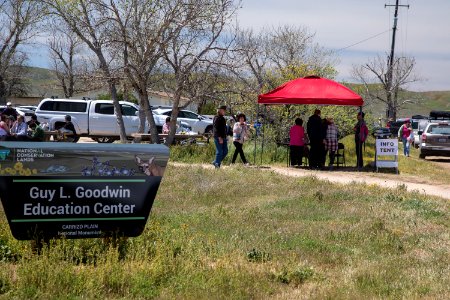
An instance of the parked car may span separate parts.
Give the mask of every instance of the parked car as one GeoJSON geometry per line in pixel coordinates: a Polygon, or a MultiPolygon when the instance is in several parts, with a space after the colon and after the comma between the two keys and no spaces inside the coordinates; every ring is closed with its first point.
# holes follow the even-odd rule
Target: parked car
{"type": "Polygon", "coordinates": [[[390,138],[392,137],[392,133],[391,133],[389,128],[381,127],[377,127],[373,129],[372,134],[375,138],[379,138],[384,139],[390,138]]]}
{"type": "MultiPolygon", "coordinates": [[[[40,123],[48,123],[51,130],[57,130],[65,124],[64,115],[70,115],[78,135],[83,136],[87,136],[100,143],[110,143],[119,138],[119,130],[117,124],[117,118],[114,112],[113,100],[85,100],[63,99],[54,99],[46,98],[41,101],[36,110],[36,114],[40,123]]],[[[139,124],[138,110],[138,106],[133,103],[124,101],[120,101],[126,134],[130,139],[132,134],[137,132],[139,124]]]]}
{"type": "Polygon", "coordinates": [[[34,112],[37,108],[37,106],[29,105],[23,105],[15,107],[17,108],[25,110],[32,110],[34,112]]]}
{"type": "Polygon", "coordinates": [[[408,118],[400,118],[395,121],[389,122],[388,125],[389,125],[388,127],[392,135],[396,137],[397,135],[398,137],[398,132],[400,127],[406,122],[404,121],[411,120],[408,118]]]}
{"type": "Polygon", "coordinates": [[[414,138],[414,144],[415,148],[419,148],[421,136],[418,131],[424,131],[426,127],[429,122],[428,117],[420,115],[416,115],[411,117],[411,125],[413,130],[414,138]]]}
{"type": "MultiPolygon", "coordinates": [[[[191,111],[187,110],[180,110],[177,117],[177,120],[186,124],[191,127],[193,132],[202,134],[207,133],[212,133],[213,125],[213,120],[195,113],[191,111]]],[[[153,110],[155,121],[157,127],[162,126],[165,122],[166,118],[171,115],[173,109],[162,108],[158,108],[153,110]]]]}
{"type": "Polygon", "coordinates": [[[435,120],[450,120],[450,111],[434,111],[436,110],[432,111],[431,110],[429,118],[435,120]]]}
{"type": "Polygon", "coordinates": [[[423,159],[427,156],[446,156],[450,157],[450,121],[430,121],[423,132],[421,131],[417,132],[421,135],[420,152],[419,157],[423,159]]]}

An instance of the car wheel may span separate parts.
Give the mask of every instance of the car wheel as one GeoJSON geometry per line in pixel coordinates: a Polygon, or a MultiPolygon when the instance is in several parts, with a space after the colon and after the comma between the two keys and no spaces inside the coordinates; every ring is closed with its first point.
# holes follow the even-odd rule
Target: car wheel
{"type": "Polygon", "coordinates": [[[421,159],[425,159],[426,157],[427,156],[423,154],[419,154],[419,158],[421,159]]]}
{"type": "Polygon", "coordinates": [[[114,138],[110,137],[100,137],[96,138],[97,142],[100,143],[112,143],[116,140],[114,138]]]}

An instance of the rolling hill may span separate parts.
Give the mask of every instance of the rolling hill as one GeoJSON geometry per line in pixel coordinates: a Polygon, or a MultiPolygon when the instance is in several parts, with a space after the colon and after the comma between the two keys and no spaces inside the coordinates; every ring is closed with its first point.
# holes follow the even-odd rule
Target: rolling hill
{"type": "MultiPolygon", "coordinates": [[[[418,92],[406,91],[405,97],[408,99],[412,99],[417,103],[411,104],[407,104],[404,109],[399,112],[398,117],[407,117],[416,114],[428,115],[431,110],[450,110],[450,91],[434,91],[418,92]]],[[[49,97],[53,95],[62,97],[62,91],[58,84],[56,77],[53,71],[45,68],[27,67],[28,71],[26,82],[29,84],[29,96],[49,97]]],[[[385,106],[381,103],[375,103],[368,109],[376,116],[385,117],[385,106]]],[[[358,84],[350,84],[351,88],[358,91],[358,84]]]]}

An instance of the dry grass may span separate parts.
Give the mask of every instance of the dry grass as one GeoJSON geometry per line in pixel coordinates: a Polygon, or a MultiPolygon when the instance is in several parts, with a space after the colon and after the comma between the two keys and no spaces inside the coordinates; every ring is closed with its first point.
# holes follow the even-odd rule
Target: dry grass
{"type": "Polygon", "coordinates": [[[0,271],[0,292],[4,298],[172,298],[202,299],[229,298],[235,299],[266,298],[282,299],[339,298],[365,299],[370,298],[450,298],[449,201],[407,192],[357,184],[344,186],[336,185],[313,178],[290,178],[256,169],[239,167],[217,170],[209,170],[198,167],[179,167],[169,166],[152,210],[151,220],[142,236],[129,240],[117,250],[97,240],[57,241],[41,256],[32,255],[28,242],[17,242],[11,237],[4,216],[1,216],[0,245],[12,254],[8,256],[4,251],[0,271]]]}

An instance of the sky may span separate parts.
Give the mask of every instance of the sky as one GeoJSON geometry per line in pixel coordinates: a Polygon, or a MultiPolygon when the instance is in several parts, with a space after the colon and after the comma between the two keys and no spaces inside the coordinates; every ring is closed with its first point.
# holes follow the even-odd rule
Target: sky
{"type": "MultiPolygon", "coordinates": [[[[338,62],[336,66],[338,73],[337,80],[352,82],[356,81],[351,76],[352,65],[362,65],[378,55],[388,55],[391,47],[394,7],[385,7],[385,4],[395,5],[395,0],[320,0],[316,1],[306,0],[242,0],[242,8],[239,13],[239,25],[244,28],[251,28],[257,31],[262,28],[288,24],[293,25],[306,26],[315,36],[315,40],[320,46],[336,51],[338,62]],[[340,50],[379,34],[381,35],[343,50],[340,50]]],[[[416,74],[423,80],[408,86],[408,89],[417,91],[450,90],[450,0],[400,0],[400,4],[411,6],[408,8],[399,8],[396,38],[395,56],[413,56],[416,60],[416,74]]]]}
{"type": "MultiPolygon", "coordinates": [[[[251,28],[257,31],[262,28],[288,24],[307,27],[311,33],[315,33],[315,40],[319,45],[328,49],[335,50],[338,61],[336,68],[338,72],[337,80],[349,82],[356,82],[351,75],[352,65],[362,65],[378,55],[387,55],[390,51],[391,45],[394,7],[385,7],[385,4],[395,4],[395,0],[319,0],[315,1],[307,0],[242,0],[242,7],[239,11],[238,20],[240,26],[244,28],[251,28]],[[365,40],[378,35],[377,37],[365,40]]],[[[416,60],[416,73],[422,80],[408,86],[410,90],[421,91],[450,90],[450,0],[400,0],[401,5],[410,5],[409,9],[400,7],[396,39],[395,56],[413,56],[416,60]]],[[[34,45],[30,50],[30,63],[34,66],[49,68],[48,53],[44,47],[34,45]]]]}

